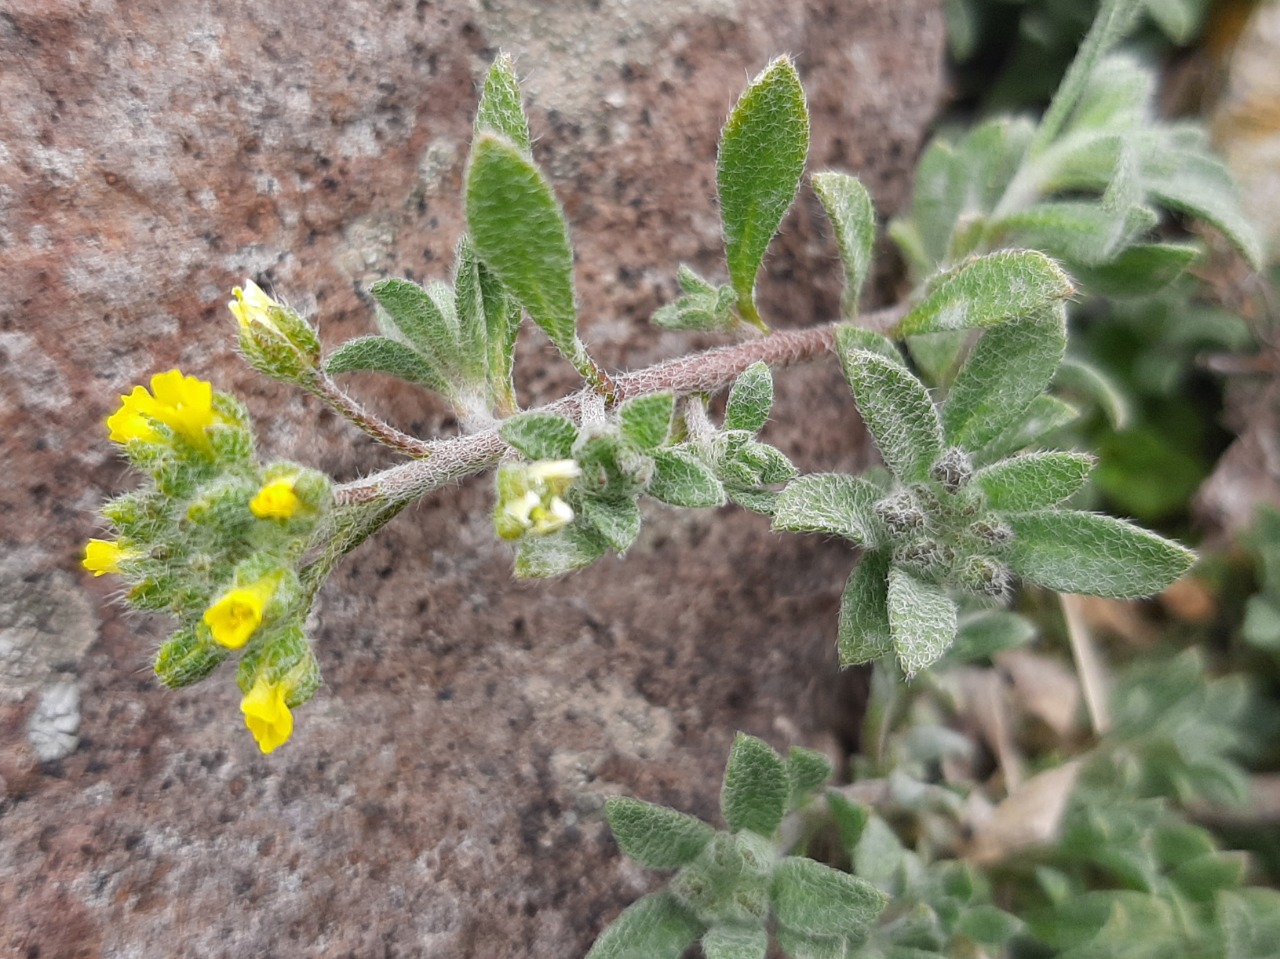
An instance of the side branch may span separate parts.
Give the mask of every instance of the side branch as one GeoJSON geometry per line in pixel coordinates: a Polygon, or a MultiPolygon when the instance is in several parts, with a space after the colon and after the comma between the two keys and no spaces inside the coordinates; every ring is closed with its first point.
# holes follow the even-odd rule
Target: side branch
{"type": "MultiPolygon", "coordinates": [[[[762,361],[775,368],[811,361],[832,349],[837,322],[805,329],[776,331],[765,337],[668,361],[637,371],[616,375],[613,379],[618,401],[668,390],[679,396],[700,393],[714,393],[731,385],[740,374],[755,362],[762,361]]],[[[338,486],[334,492],[337,505],[353,506],[370,503],[405,504],[429,492],[495,465],[507,449],[496,427],[473,434],[423,444],[417,454],[426,458],[404,463],[368,477],[338,486]]],[[[592,390],[584,390],[539,408],[580,421],[584,404],[599,396],[592,390]]],[[[872,330],[886,330],[902,316],[902,307],[895,307],[860,316],[858,324],[872,330]]]]}

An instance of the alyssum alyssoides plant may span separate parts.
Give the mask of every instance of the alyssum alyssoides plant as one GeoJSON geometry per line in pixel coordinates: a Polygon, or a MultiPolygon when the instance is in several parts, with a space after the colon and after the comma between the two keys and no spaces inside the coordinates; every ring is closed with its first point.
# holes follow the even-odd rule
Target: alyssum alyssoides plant
{"type": "MultiPolygon", "coordinates": [[[[927,177],[916,198],[911,228],[899,227],[920,281],[907,304],[865,316],[856,311],[876,232],[871,200],[856,178],[830,171],[809,180],[833,227],[846,279],[842,318],[826,325],[771,333],[753,295],[765,252],[802,182],[810,129],[803,91],[791,60],[778,58],[751,82],[723,126],[716,169],[728,283],[679,268],[680,297],[653,317],[661,326],[745,332],[745,341],[623,375],[601,370],[579,337],[570,244],[564,215],[538,167],[511,62],[501,56],[485,77],[465,183],[466,234],[458,242],[453,276],[423,287],[393,278],[371,286],[382,333],[346,342],[326,356],[309,322],[250,283],[233,294],[240,350],[258,371],[307,391],[408,461],[339,485],[296,463],[258,461],[246,413],[234,399],[175,369],[126,395],[107,425],[144,482],[103,507],[114,537],[90,542],[84,565],[121,576],[131,605],[173,614],[180,628],[156,655],[156,675],[169,686],[195,683],[234,657],[246,722],[264,752],[288,740],[293,713],[318,687],[317,659],[302,628],[310,602],[338,561],[410,503],[450,482],[496,467],[495,528],[514,545],[518,576],[555,576],[628,549],[641,530],[640,496],[688,509],[734,503],[772,518],[775,530],[843,537],[861,552],[841,599],[837,638],[843,664],[879,661],[885,673],[912,675],[936,662],[954,640],[961,611],[1003,601],[1018,579],[1058,590],[1137,598],[1160,591],[1191,565],[1192,553],[1129,523],[1069,506],[1094,464],[1087,454],[1043,449],[1075,410],[1051,392],[1066,346],[1065,304],[1076,288],[1054,258],[1010,243],[1059,238],[1058,254],[1113,277],[1175,273],[1190,261],[1183,246],[1152,239],[1163,207],[1200,214],[1253,253],[1219,169],[1187,134],[1131,110],[1121,131],[1106,110],[1104,53],[1123,33],[1127,3],[1109,2],[1043,121],[992,136],[988,178],[927,177]],[[834,351],[886,466],[863,475],[799,474],[786,456],[757,437],[773,406],[772,369],[821,357],[834,351]],[[366,412],[335,380],[350,371],[378,371],[441,394],[458,412],[461,436],[412,438],[366,412]],[[524,315],[530,317],[586,381],[581,391],[536,410],[520,412],[512,384],[513,346],[524,315]],[[723,421],[711,421],[708,398],[729,389],[723,421]]],[[[783,759],[749,738],[735,746],[722,799],[728,833],[717,834],[657,808],[614,801],[608,812],[623,847],[649,865],[681,868],[670,894],[637,908],[593,950],[597,957],[673,957],[698,938],[708,959],[762,959],[770,930],[795,959],[853,955],[879,909],[880,895],[856,879],[783,855],[773,837],[782,816],[827,776],[805,753],[783,759]]]]}

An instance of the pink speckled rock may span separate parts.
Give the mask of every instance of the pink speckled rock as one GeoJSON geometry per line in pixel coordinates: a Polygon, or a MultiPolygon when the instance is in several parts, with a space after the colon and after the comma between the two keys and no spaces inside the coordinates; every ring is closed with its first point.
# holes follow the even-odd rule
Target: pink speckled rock
{"type": "MultiPolygon", "coordinates": [[[[599,812],[604,796],[626,792],[713,818],[722,766],[734,730],[822,747],[856,714],[832,652],[837,595],[852,558],[833,543],[772,535],[756,515],[655,510],[631,555],[554,583],[514,583],[508,549],[491,535],[489,483],[474,480],[420,504],[350,558],[319,598],[313,630],[328,685],[300,713],[293,741],[263,758],[242,726],[229,674],[177,693],[156,686],[147,663],[167,624],[120,614],[108,583],[76,569],[99,502],[129,482],[101,427],[119,392],[174,364],[250,398],[264,450],[313,464],[345,479],[392,460],[310,401],[265,382],[233,356],[228,289],[250,275],[317,319],[329,345],[373,328],[361,290],[377,276],[445,277],[461,223],[460,187],[478,79],[499,47],[517,56],[541,160],[573,221],[585,338],[608,365],[632,368],[687,350],[693,340],[648,327],[650,311],[674,295],[678,261],[722,277],[713,190],[715,135],[747,78],[781,51],[796,55],[814,111],[811,168],[834,166],[862,175],[884,212],[904,200],[909,169],[941,90],[942,19],[936,0],[505,0],[365,3],[349,0],[4,0],[0,6],[0,433],[6,472],[0,504],[0,955],[61,957],[561,957],[581,955],[604,923],[656,880],[619,857],[599,812]],[[53,683],[78,688],[79,728],[58,739],[74,752],[41,765],[28,738],[28,721],[53,683]]],[[[808,470],[858,462],[865,455],[838,372],[830,364],[781,375],[771,437],[808,470]]],[[[780,327],[832,317],[840,290],[833,247],[807,194],[772,256],[761,303],[780,327]]],[[[368,376],[353,387],[400,427],[427,436],[455,429],[447,410],[431,398],[368,376]]],[[[575,382],[534,330],[521,340],[520,395],[531,404],[575,382]]]]}

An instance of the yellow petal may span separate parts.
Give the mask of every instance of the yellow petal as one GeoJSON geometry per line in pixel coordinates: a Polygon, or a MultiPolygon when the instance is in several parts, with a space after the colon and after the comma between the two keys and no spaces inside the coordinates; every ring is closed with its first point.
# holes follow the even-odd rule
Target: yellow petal
{"type": "Polygon", "coordinates": [[[210,631],[215,641],[228,648],[237,649],[243,646],[262,623],[263,611],[271,593],[263,594],[263,588],[255,586],[232,589],[217,600],[203,613],[203,621],[210,631]]]}
{"type": "Polygon", "coordinates": [[[82,564],[85,569],[93,572],[96,577],[109,573],[120,573],[119,562],[127,556],[126,551],[115,542],[97,539],[90,539],[86,545],[82,564]]]}
{"type": "Polygon", "coordinates": [[[265,483],[251,501],[249,505],[251,512],[259,518],[288,519],[295,515],[301,504],[294,490],[295,477],[289,476],[275,479],[265,483]]]}
{"type": "Polygon", "coordinates": [[[259,675],[250,691],[243,697],[241,707],[245,722],[262,752],[268,754],[288,740],[293,728],[292,714],[286,703],[286,693],[282,684],[272,682],[264,675],[259,675]]]}

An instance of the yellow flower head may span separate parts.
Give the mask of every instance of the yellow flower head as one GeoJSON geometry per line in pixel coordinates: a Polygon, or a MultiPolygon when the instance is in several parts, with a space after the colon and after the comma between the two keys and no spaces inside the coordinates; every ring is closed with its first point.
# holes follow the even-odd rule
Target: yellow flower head
{"type": "Polygon", "coordinates": [[[294,516],[302,504],[294,490],[296,475],[290,475],[271,480],[264,484],[250,502],[249,506],[251,511],[256,517],[286,520],[294,516]]]}
{"type": "Polygon", "coordinates": [[[139,385],[127,396],[121,396],[121,408],[107,420],[111,439],[122,444],[134,439],[153,442],[161,438],[151,425],[151,421],[158,421],[201,448],[207,449],[209,444],[204,430],[218,418],[212,407],[213,394],[211,384],[174,369],[151,377],[151,393],[139,385]]]}
{"type": "Polygon", "coordinates": [[[204,611],[203,620],[217,643],[231,649],[239,649],[244,645],[262,623],[264,610],[275,591],[278,581],[277,577],[266,577],[246,587],[234,588],[225,593],[204,611]]]}
{"type": "Polygon", "coordinates": [[[273,682],[264,674],[260,674],[251,689],[242,699],[241,708],[246,725],[254,737],[262,753],[268,754],[288,740],[293,728],[292,714],[286,702],[286,690],[282,684],[273,682]]]}
{"type": "Polygon", "coordinates": [[[90,539],[86,545],[82,564],[85,569],[93,572],[95,577],[110,573],[120,573],[119,565],[121,561],[133,555],[115,542],[98,539],[90,539]]]}
{"type": "Polygon", "coordinates": [[[246,280],[244,288],[237,287],[232,290],[234,300],[228,303],[228,307],[236,318],[242,330],[247,332],[250,326],[255,323],[264,326],[270,331],[280,336],[284,335],[272,317],[272,311],[280,309],[280,305],[269,296],[251,280],[246,280]]]}

